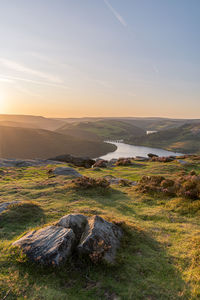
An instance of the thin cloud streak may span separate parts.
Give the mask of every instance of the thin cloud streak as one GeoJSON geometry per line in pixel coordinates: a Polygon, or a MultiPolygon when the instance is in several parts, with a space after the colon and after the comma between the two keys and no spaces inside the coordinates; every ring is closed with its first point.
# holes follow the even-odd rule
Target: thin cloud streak
{"type": "Polygon", "coordinates": [[[32,83],[41,85],[45,85],[51,87],[56,87],[65,89],[69,89],[69,87],[64,85],[59,84],[49,83],[44,81],[40,81],[36,80],[28,79],[22,77],[10,76],[0,74],[1,78],[0,76],[0,81],[3,81],[9,83],[14,83],[14,81],[23,81],[25,82],[32,83]]]}
{"type": "Polygon", "coordinates": [[[121,24],[122,26],[127,27],[127,23],[126,22],[123,18],[112,6],[109,2],[108,0],[104,0],[104,2],[106,5],[110,10],[116,18],[121,24]]]}
{"type": "Polygon", "coordinates": [[[12,70],[18,71],[24,73],[31,75],[33,75],[40,78],[45,79],[53,83],[63,83],[61,79],[57,77],[50,74],[33,69],[25,66],[14,61],[9,60],[4,58],[0,58],[0,63],[6,67],[12,70]]]}

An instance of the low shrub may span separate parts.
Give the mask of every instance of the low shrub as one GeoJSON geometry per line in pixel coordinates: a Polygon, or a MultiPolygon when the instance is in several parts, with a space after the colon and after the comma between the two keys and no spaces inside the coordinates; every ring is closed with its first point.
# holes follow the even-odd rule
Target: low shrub
{"type": "Polygon", "coordinates": [[[155,156],[151,158],[151,161],[154,162],[163,162],[164,163],[171,162],[175,159],[172,157],[155,157],[155,156]]]}
{"type": "Polygon", "coordinates": [[[104,178],[92,178],[84,176],[83,177],[79,177],[75,179],[74,178],[71,182],[74,186],[76,188],[88,189],[93,188],[99,188],[97,187],[104,188],[108,188],[110,185],[109,181],[104,178]]]}
{"type": "Polygon", "coordinates": [[[146,193],[156,192],[160,192],[168,196],[178,196],[195,200],[200,198],[200,176],[194,175],[190,175],[195,173],[191,171],[189,175],[184,175],[179,177],[175,180],[165,179],[164,177],[160,176],[143,176],[138,185],[136,189],[141,192],[146,193]]]}
{"type": "Polygon", "coordinates": [[[128,166],[132,165],[132,162],[130,158],[119,158],[116,163],[116,166],[128,166]]]}

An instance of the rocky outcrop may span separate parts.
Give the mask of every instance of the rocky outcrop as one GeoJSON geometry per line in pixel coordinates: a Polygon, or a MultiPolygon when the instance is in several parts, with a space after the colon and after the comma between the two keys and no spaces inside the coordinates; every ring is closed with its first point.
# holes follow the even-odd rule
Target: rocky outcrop
{"type": "Polygon", "coordinates": [[[82,177],[82,175],[74,169],[69,167],[58,167],[51,171],[52,174],[57,175],[67,176],[78,177],[82,177]]]}
{"type": "Polygon", "coordinates": [[[14,243],[13,244],[14,246],[18,246],[22,248],[24,253],[32,260],[40,263],[44,265],[58,265],[65,260],[70,256],[74,248],[75,242],[75,235],[72,229],[56,226],[49,226],[42,229],[36,231],[32,231],[28,233],[23,237],[14,243]]]}
{"type": "Polygon", "coordinates": [[[40,159],[30,160],[10,159],[0,159],[0,167],[20,167],[18,168],[25,167],[40,166],[44,166],[52,164],[58,164],[58,162],[52,162],[54,161],[40,159]]]}
{"type": "Polygon", "coordinates": [[[149,158],[158,157],[160,157],[158,155],[151,153],[149,153],[148,156],[149,158]]]}
{"type": "Polygon", "coordinates": [[[77,248],[79,253],[84,255],[88,255],[92,261],[97,262],[102,260],[108,263],[114,263],[116,255],[116,252],[120,245],[120,240],[122,236],[122,232],[121,228],[116,225],[106,221],[102,218],[98,216],[95,216],[88,219],[88,223],[83,233],[81,238],[80,243],[77,248]]]}
{"type": "Polygon", "coordinates": [[[102,261],[113,264],[115,261],[117,249],[120,247],[120,240],[123,234],[122,229],[118,226],[105,220],[98,216],[89,217],[79,214],[72,214],[62,217],[55,226],[49,226],[35,231],[31,231],[17,241],[13,243],[13,246],[20,247],[29,259],[44,265],[59,265],[65,261],[73,252],[77,252],[80,255],[87,255],[95,263],[102,261]]]}
{"type": "Polygon", "coordinates": [[[90,168],[95,164],[95,160],[91,159],[87,157],[77,157],[67,154],[69,155],[62,155],[54,157],[55,158],[50,158],[50,160],[55,161],[63,162],[73,164],[75,166],[79,167],[90,168]]]}
{"type": "Polygon", "coordinates": [[[102,159],[98,159],[92,167],[94,168],[98,167],[99,168],[107,168],[108,164],[108,161],[102,159]]]}
{"type": "Polygon", "coordinates": [[[61,218],[57,224],[59,226],[61,226],[65,228],[71,228],[75,234],[77,240],[79,241],[87,223],[87,217],[81,214],[70,214],[61,218]]]}
{"type": "Polygon", "coordinates": [[[149,161],[149,158],[141,156],[137,156],[133,159],[136,161],[144,162],[149,161]]]}

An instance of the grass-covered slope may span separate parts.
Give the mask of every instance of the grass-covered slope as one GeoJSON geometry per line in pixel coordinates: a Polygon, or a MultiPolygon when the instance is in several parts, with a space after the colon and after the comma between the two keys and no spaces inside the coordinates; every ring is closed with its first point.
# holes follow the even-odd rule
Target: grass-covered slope
{"type": "Polygon", "coordinates": [[[55,130],[64,124],[66,122],[61,119],[56,119],[46,118],[41,116],[23,115],[16,115],[0,114],[0,125],[7,126],[15,127],[32,128],[37,128],[49,130],[55,130]]]}
{"type": "MultiPolygon", "coordinates": [[[[181,198],[173,198],[157,194],[153,195],[142,194],[136,191],[135,187],[121,187],[113,184],[109,190],[95,189],[87,190],[75,189],[68,183],[69,179],[61,177],[49,177],[47,167],[1,169],[5,172],[0,181],[1,202],[20,200],[21,204],[11,207],[0,215],[0,298],[13,299],[39,299],[52,300],[57,299],[88,300],[109,299],[162,300],[171,299],[178,300],[199,299],[200,295],[199,261],[200,253],[200,200],[185,200],[181,198]],[[27,231],[51,224],[64,215],[71,213],[82,213],[88,215],[93,215],[97,214],[110,221],[123,221],[127,224],[123,227],[125,234],[122,245],[117,257],[117,263],[115,267],[104,265],[94,265],[87,261],[79,260],[75,257],[70,260],[62,268],[43,268],[29,262],[11,247],[12,242],[16,240],[27,231]]],[[[200,175],[200,161],[192,161],[187,165],[181,165],[178,161],[163,163],[154,162],[140,163],[127,167],[118,167],[96,171],[89,169],[76,168],[81,174],[93,177],[101,177],[108,175],[134,180],[138,180],[144,175],[161,175],[167,178],[175,178],[184,172],[188,173],[193,169],[200,175]]]]}
{"type": "Polygon", "coordinates": [[[180,127],[166,130],[155,133],[141,137],[135,138],[130,141],[133,143],[139,145],[154,147],[163,148],[169,150],[176,151],[184,153],[200,153],[200,123],[195,123],[197,124],[186,124],[180,127]]]}
{"type": "Polygon", "coordinates": [[[72,154],[76,156],[84,156],[97,157],[113,151],[115,150],[115,146],[110,144],[103,143],[102,141],[90,141],[70,136],[64,135],[50,131],[40,129],[20,128],[8,127],[4,126],[0,126],[0,157],[5,158],[43,158],[45,159],[59,155],[66,154],[72,154]]]}
{"type": "Polygon", "coordinates": [[[176,119],[166,118],[162,118],[156,117],[158,118],[125,118],[124,121],[126,121],[147,131],[148,130],[158,131],[171,129],[173,128],[177,128],[184,125],[185,124],[191,124],[200,122],[200,119],[176,119]]]}
{"type": "Polygon", "coordinates": [[[145,131],[142,129],[126,122],[118,120],[111,120],[103,119],[105,120],[93,121],[79,122],[71,124],[67,124],[58,129],[57,132],[59,132],[63,134],[73,134],[73,136],[76,136],[80,138],[83,137],[89,139],[100,139],[104,140],[109,139],[123,139],[136,137],[145,134],[145,131]]]}

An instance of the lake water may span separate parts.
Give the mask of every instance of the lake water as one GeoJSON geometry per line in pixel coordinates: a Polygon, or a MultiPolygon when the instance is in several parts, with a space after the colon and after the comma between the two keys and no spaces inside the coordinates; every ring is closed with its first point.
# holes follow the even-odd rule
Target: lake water
{"type": "Polygon", "coordinates": [[[117,146],[117,147],[116,151],[112,152],[109,153],[101,157],[102,159],[109,160],[113,158],[117,159],[121,157],[134,157],[138,156],[147,157],[148,154],[151,153],[155,154],[159,156],[165,156],[175,155],[173,156],[179,155],[183,155],[180,153],[168,151],[162,149],[147,147],[131,145],[120,142],[118,143],[112,142],[108,142],[115,145],[117,146]]]}

